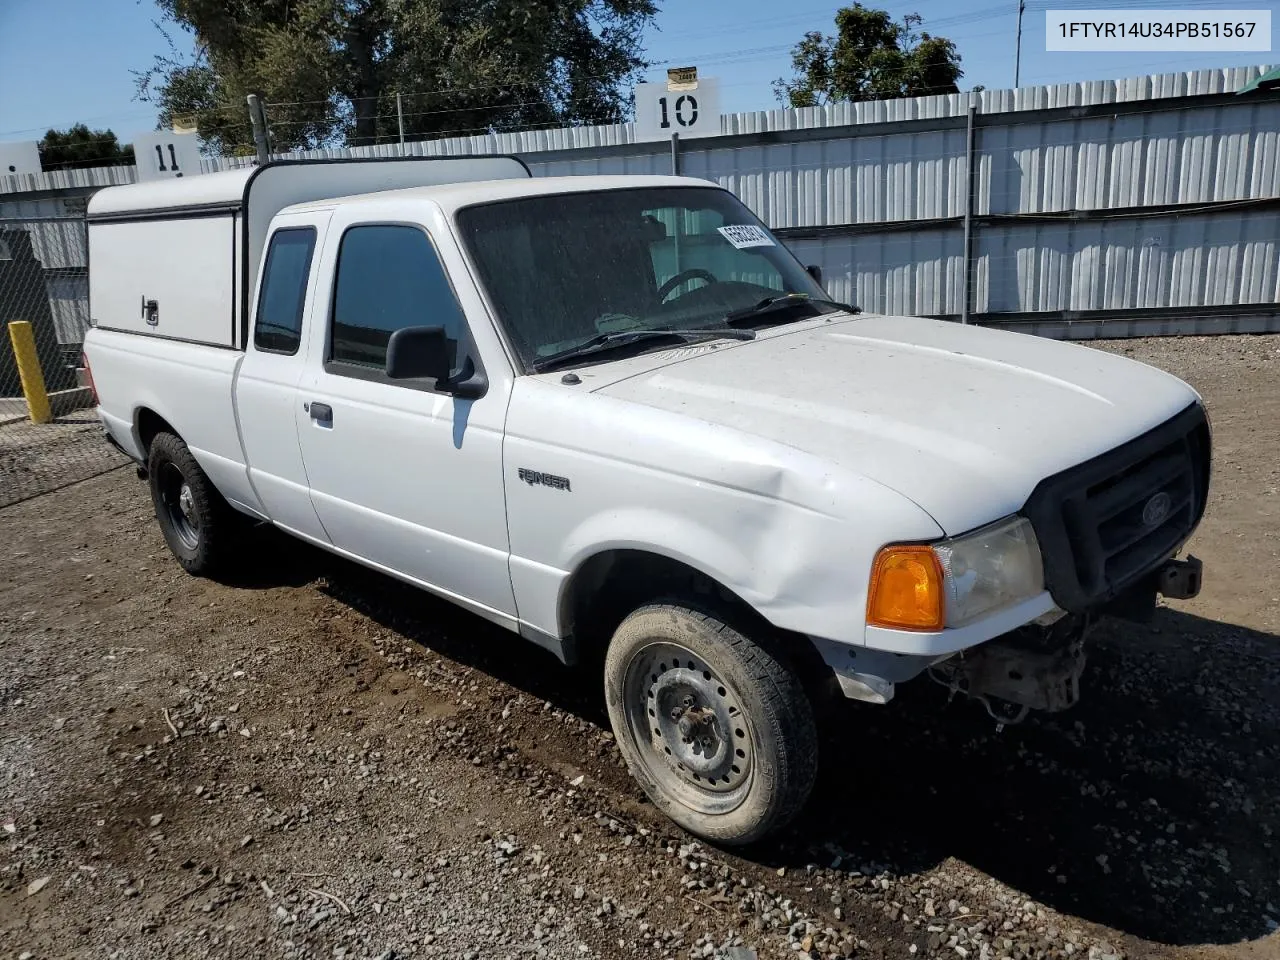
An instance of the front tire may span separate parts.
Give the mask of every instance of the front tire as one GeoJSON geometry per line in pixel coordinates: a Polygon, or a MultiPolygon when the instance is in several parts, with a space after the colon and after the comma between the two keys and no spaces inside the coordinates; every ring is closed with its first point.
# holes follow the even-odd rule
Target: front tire
{"type": "Polygon", "coordinates": [[[157,519],[168,547],[187,572],[199,576],[208,576],[225,567],[231,550],[235,519],[234,512],[218,492],[181,439],[172,433],[163,432],[155,435],[148,452],[148,481],[157,519]]]}
{"type": "Polygon", "coordinates": [[[794,670],[770,650],[771,644],[754,641],[711,612],[681,603],[659,603],[640,608],[623,621],[612,638],[605,662],[606,701],[615,736],[630,771],[656,806],[690,833],[723,844],[747,844],[784,825],[802,808],[813,786],[817,768],[817,737],[812,707],[794,670]]]}

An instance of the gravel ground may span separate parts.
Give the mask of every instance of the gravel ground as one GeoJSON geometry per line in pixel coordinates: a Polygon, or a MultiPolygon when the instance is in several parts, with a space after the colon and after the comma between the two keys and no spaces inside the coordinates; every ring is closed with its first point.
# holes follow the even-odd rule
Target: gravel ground
{"type": "Polygon", "coordinates": [[[235,584],[187,578],[164,550],[143,486],[125,469],[0,510],[0,956],[43,957],[840,957],[1269,959],[1280,956],[1280,795],[1280,600],[1272,573],[1280,559],[1280,338],[1234,337],[1100,343],[1179,373],[1206,394],[1214,424],[1216,471],[1207,518],[1191,547],[1208,567],[1205,594],[1161,609],[1152,625],[1106,624],[1092,649],[1083,703],[1073,711],[997,731],[981,709],[923,681],[905,687],[889,708],[840,703],[823,744],[823,780],[800,822],[772,842],[736,854],[691,841],[653,811],[626,775],[605,722],[599,681],[450,606],[329,556],[264,532],[235,584]]]}

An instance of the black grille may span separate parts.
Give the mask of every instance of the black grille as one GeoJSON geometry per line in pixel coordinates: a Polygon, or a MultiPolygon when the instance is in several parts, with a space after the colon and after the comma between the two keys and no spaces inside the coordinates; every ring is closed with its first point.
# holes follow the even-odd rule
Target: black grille
{"type": "Polygon", "coordinates": [[[1084,612],[1111,600],[1145,579],[1189,537],[1203,515],[1209,483],[1210,444],[1209,427],[1203,408],[1197,403],[1148,433],[1094,459],[1040,482],[1022,511],[1032,523],[1044,557],[1046,585],[1058,606],[1072,612],[1084,612]]]}

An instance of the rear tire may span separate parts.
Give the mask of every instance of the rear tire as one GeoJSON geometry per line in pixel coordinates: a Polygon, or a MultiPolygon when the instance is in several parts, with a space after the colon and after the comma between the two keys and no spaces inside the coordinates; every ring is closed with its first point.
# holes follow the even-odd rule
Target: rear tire
{"type": "Polygon", "coordinates": [[[806,802],[817,772],[817,736],[812,707],[796,672],[771,650],[772,643],[750,639],[712,612],[679,602],[644,605],[625,619],[614,634],[605,659],[606,701],[615,737],[632,774],[658,808],[691,833],[724,844],[749,844],[790,821],[806,802]]]}
{"type": "Polygon", "coordinates": [[[168,547],[187,572],[199,576],[209,576],[224,568],[231,554],[237,518],[234,511],[221,496],[181,439],[172,433],[163,432],[155,435],[148,452],[148,481],[157,519],[168,547]]]}

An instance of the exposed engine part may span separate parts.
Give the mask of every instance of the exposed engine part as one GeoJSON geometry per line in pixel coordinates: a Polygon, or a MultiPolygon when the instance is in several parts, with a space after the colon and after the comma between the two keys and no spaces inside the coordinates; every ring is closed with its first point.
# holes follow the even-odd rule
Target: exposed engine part
{"type": "Polygon", "coordinates": [[[1086,618],[1066,617],[1047,628],[1028,627],[958,654],[929,668],[929,675],[955,694],[960,693],[980,701],[993,719],[1001,726],[1021,722],[1031,710],[1058,712],[1074,706],[1080,696],[1080,679],[1086,663],[1084,644],[1090,621],[1086,618]]]}

